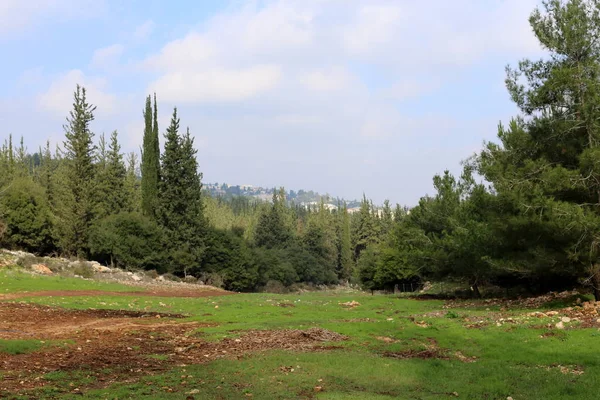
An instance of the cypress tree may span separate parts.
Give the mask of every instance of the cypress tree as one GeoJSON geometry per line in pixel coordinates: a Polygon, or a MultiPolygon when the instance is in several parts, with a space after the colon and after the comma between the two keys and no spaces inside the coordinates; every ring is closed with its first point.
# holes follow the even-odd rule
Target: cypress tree
{"type": "Polygon", "coordinates": [[[152,106],[151,95],[146,98],[145,110],[143,112],[145,124],[141,166],[142,179],[141,183],[142,193],[142,209],[145,215],[155,217],[158,197],[158,189],[160,177],[160,154],[158,134],[157,114],[156,95],[154,98],[154,110],[152,106]]]}

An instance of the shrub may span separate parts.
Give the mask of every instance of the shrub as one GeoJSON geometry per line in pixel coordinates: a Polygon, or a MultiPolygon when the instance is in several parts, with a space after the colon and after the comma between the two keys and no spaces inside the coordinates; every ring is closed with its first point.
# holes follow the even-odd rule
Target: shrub
{"type": "Polygon", "coordinates": [[[92,228],[89,241],[90,250],[95,260],[122,268],[143,269],[154,269],[160,272],[165,271],[162,253],[158,250],[161,246],[162,234],[158,225],[152,220],[138,213],[121,213],[109,216],[97,222],[92,228]]]}
{"type": "Polygon", "coordinates": [[[80,262],[74,267],[72,271],[74,275],[76,275],[89,279],[94,277],[94,271],[92,267],[87,263],[84,262],[80,262]]]}
{"type": "Polygon", "coordinates": [[[274,280],[269,280],[266,284],[263,289],[263,291],[268,293],[283,294],[288,292],[288,290],[280,281],[274,280]]]}
{"type": "Polygon", "coordinates": [[[204,282],[204,284],[220,288],[223,288],[224,285],[224,281],[222,276],[218,273],[213,272],[211,273],[202,273],[199,277],[200,280],[204,282]]]}
{"type": "Polygon", "coordinates": [[[166,273],[162,275],[164,279],[169,281],[176,282],[181,282],[182,280],[181,278],[177,277],[177,276],[170,273],[166,273]]]}
{"type": "Polygon", "coordinates": [[[1,243],[11,248],[16,248],[31,252],[45,254],[54,250],[54,245],[52,215],[45,196],[44,189],[29,178],[15,179],[5,190],[0,197],[0,216],[3,222],[0,229],[4,234],[0,236],[1,243]]]}

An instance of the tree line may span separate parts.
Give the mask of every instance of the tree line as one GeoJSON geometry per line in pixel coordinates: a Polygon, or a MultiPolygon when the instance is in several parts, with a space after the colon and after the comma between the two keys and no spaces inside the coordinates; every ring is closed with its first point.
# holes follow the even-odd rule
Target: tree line
{"type": "Polygon", "coordinates": [[[73,108],[65,124],[65,142],[52,151],[49,145],[32,154],[9,138],[0,151],[0,226],[2,245],[46,254],[53,253],[91,258],[111,265],[169,272],[180,276],[193,275],[232,290],[248,291],[289,287],[303,283],[319,285],[353,281],[368,289],[386,289],[402,283],[419,283],[428,279],[458,281],[468,285],[472,294],[480,297],[480,287],[491,284],[500,287],[522,287],[532,293],[588,285],[600,300],[600,0],[547,0],[530,15],[529,23],[547,56],[539,60],[521,60],[516,67],[507,67],[506,84],[510,97],[521,112],[505,126],[499,124],[497,141],[485,143],[483,150],[464,161],[461,176],[454,176],[447,171],[433,178],[434,195],[423,197],[411,210],[386,202],[379,212],[364,195],[359,212],[350,214],[345,203],[332,212],[323,204],[307,208],[286,200],[284,189],[274,190],[272,202],[258,202],[242,196],[212,197],[203,190],[194,141],[189,128],[182,132],[176,108],[164,135],[164,148],[160,150],[156,98],[147,97],[144,110],[145,127],[140,163],[136,154],[122,155],[116,132],[95,142],[89,127],[96,109],[87,102],[85,88],[76,87],[73,108]]]}

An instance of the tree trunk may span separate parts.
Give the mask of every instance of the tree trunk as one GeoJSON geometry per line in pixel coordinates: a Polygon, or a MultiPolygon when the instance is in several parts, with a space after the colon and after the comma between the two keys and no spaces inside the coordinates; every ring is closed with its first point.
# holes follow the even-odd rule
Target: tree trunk
{"type": "Polygon", "coordinates": [[[474,295],[477,299],[480,299],[482,297],[480,291],[478,287],[478,285],[476,282],[472,284],[471,288],[474,295]]]}

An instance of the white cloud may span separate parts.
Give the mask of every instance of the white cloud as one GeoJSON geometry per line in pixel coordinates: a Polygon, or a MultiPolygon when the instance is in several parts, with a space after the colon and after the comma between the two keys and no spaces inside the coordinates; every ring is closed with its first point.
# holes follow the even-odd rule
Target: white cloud
{"type": "Polygon", "coordinates": [[[386,45],[394,39],[394,32],[399,28],[402,21],[403,12],[402,7],[397,5],[381,4],[382,5],[369,4],[359,8],[356,13],[356,20],[352,21],[344,33],[344,37],[346,48],[352,52],[359,53],[367,52],[373,45],[386,45]]]}
{"type": "Polygon", "coordinates": [[[309,72],[305,74],[300,78],[302,83],[311,90],[316,91],[333,91],[343,89],[349,84],[352,79],[351,75],[347,70],[347,69],[341,66],[337,66],[335,67],[320,69],[309,72]]]}
{"type": "Polygon", "coordinates": [[[92,59],[90,65],[91,68],[107,68],[116,65],[116,64],[126,48],[121,44],[114,44],[112,45],[98,49],[93,53],[92,59]]]}
{"type": "Polygon", "coordinates": [[[143,65],[147,67],[158,69],[163,71],[180,70],[194,70],[200,67],[204,67],[213,63],[217,56],[218,45],[206,37],[194,32],[192,32],[181,39],[175,40],[165,45],[158,54],[149,57],[144,61],[143,65]]]}
{"type": "Polygon", "coordinates": [[[67,20],[76,17],[91,17],[99,15],[105,7],[104,0],[37,0],[33,2],[18,0],[0,0],[0,38],[4,35],[16,31],[20,31],[32,25],[34,22],[42,20],[67,20]]]}
{"type": "Polygon", "coordinates": [[[406,79],[397,81],[390,86],[380,91],[381,96],[386,99],[395,100],[405,100],[423,95],[432,92],[441,86],[441,84],[437,78],[431,78],[426,82],[417,79],[407,80],[406,79]]]}
{"type": "Polygon", "coordinates": [[[249,68],[241,69],[209,69],[196,72],[184,70],[169,72],[150,85],[149,91],[154,91],[160,94],[162,100],[176,102],[208,102],[212,101],[223,102],[244,100],[274,88],[280,80],[282,74],[279,66],[269,65],[258,65],[249,68]]]}
{"type": "Polygon", "coordinates": [[[152,20],[148,20],[143,23],[135,28],[133,35],[134,39],[139,40],[144,40],[148,38],[152,33],[154,31],[155,27],[156,24],[152,20]]]}
{"type": "Polygon", "coordinates": [[[38,96],[37,101],[40,107],[57,114],[66,116],[72,108],[73,96],[77,84],[85,87],[88,101],[93,105],[97,106],[98,114],[106,115],[111,113],[118,109],[116,102],[116,97],[106,91],[106,80],[99,78],[94,78],[86,77],[81,70],[71,70],[53,81],[47,91],[38,96]]]}

